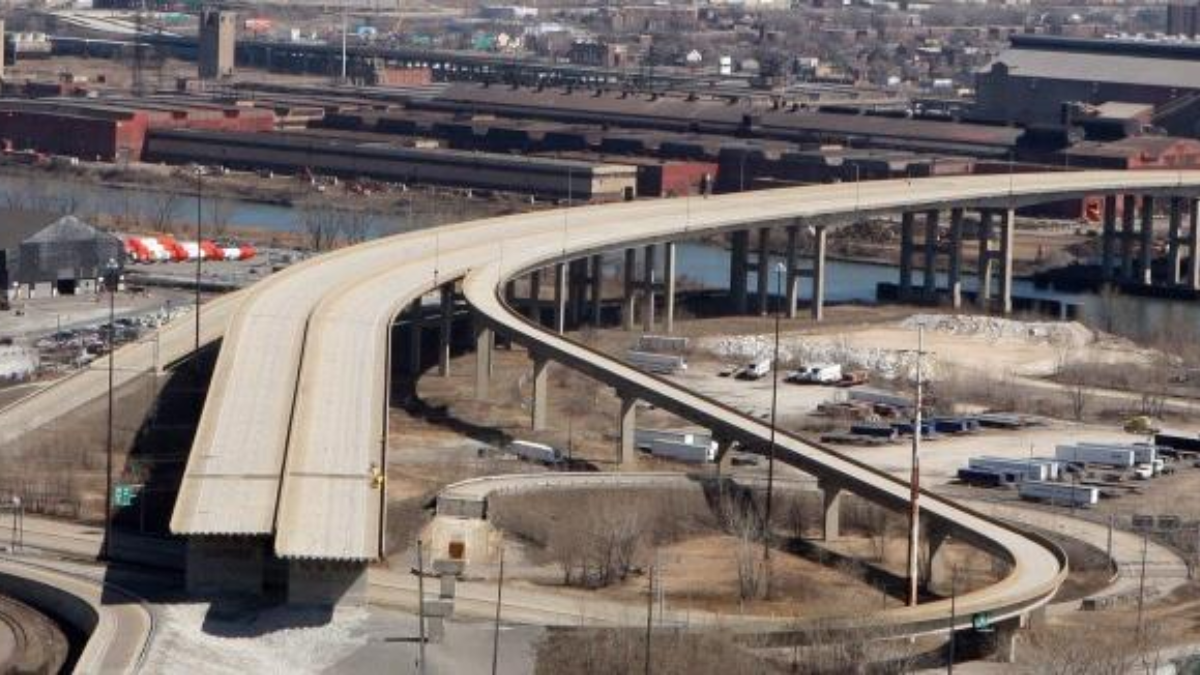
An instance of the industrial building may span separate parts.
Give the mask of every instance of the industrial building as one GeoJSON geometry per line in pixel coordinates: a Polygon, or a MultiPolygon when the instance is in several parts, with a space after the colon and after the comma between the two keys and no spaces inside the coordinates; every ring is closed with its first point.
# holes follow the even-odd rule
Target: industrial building
{"type": "Polygon", "coordinates": [[[409,183],[457,186],[517,193],[555,199],[568,198],[581,201],[608,201],[630,199],[636,196],[637,171],[634,167],[572,160],[406,147],[377,142],[364,142],[306,134],[217,132],[181,129],[152,132],[147,145],[147,155],[151,160],[178,163],[193,162],[239,168],[257,169],[264,168],[296,173],[308,170],[319,174],[375,178],[409,183]]]}
{"type": "Polygon", "coordinates": [[[1098,106],[1115,103],[1150,105],[1154,110],[1146,122],[1173,135],[1200,137],[1200,45],[1188,43],[1100,39],[1067,38],[1037,35],[1012,35],[1010,47],[976,76],[977,102],[973,114],[983,120],[1024,125],[1068,126],[1092,115],[1098,106]]]}
{"type": "Polygon", "coordinates": [[[111,259],[123,265],[123,244],[117,237],[103,232],[71,215],[64,216],[30,212],[7,211],[0,214],[0,279],[4,284],[7,299],[42,297],[96,292],[100,288],[107,264],[111,259]]]}
{"type": "Polygon", "coordinates": [[[231,77],[234,71],[236,42],[236,14],[229,11],[219,11],[211,9],[206,9],[201,13],[198,49],[198,75],[203,80],[221,79],[231,77]]]}

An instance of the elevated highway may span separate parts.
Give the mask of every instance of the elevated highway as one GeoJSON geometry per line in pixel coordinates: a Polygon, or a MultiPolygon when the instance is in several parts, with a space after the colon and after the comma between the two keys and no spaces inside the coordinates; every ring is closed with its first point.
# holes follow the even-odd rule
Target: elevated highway
{"type": "MultiPolygon", "coordinates": [[[[820,228],[835,227],[874,215],[956,209],[1001,211],[1011,251],[1012,210],[1024,205],[1099,195],[1131,194],[1193,200],[1200,194],[1200,173],[1150,172],[1092,172],[939,178],[793,188],[707,198],[636,202],[521,215],[477,221],[375,241],[300,264],[251,289],[226,336],[172,523],[174,532],[207,541],[227,535],[253,535],[280,558],[362,564],[381,555],[385,495],[371,475],[384,461],[391,325],[401,311],[431,291],[460,285],[480,324],[480,346],[486,353],[493,331],[525,346],[537,364],[556,362],[578,370],[617,391],[625,402],[621,419],[623,447],[630,447],[633,401],[644,400],[712,430],[717,437],[761,449],[768,445],[772,430],[762,422],[589,349],[516,315],[503,299],[507,282],[516,276],[587,256],[711,234],[807,224],[820,228]]],[[[1065,563],[1054,547],[934,495],[922,500],[922,514],[933,531],[970,542],[1009,562],[1012,572],[1001,582],[958,599],[960,613],[988,612],[998,619],[1026,613],[1049,600],[1065,575],[1065,563]]],[[[779,458],[817,477],[831,494],[847,490],[900,510],[908,504],[907,484],[802,438],[779,433],[779,458]]],[[[891,611],[888,621],[913,631],[945,629],[949,614],[944,602],[891,611]]]]}

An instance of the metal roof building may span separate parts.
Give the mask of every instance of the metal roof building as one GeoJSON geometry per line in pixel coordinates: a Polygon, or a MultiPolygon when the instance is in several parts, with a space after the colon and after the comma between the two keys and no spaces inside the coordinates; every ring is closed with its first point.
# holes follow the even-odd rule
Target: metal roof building
{"type": "Polygon", "coordinates": [[[94,292],[109,260],[116,260],[120,265],[123,259],[123,244],[117,237],[101,231],[71,215],[63,216],[38,213],[8,212],[0,215],[0,247],[4,251],[5,287],[8,296],[42,297],[83,292],[94,292]]]}

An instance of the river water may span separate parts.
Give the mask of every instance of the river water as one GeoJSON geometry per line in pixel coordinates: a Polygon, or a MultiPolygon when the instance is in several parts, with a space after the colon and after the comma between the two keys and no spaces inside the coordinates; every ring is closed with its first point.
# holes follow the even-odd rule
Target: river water
{"type": "MultiPolygon", "coordinates": [[[[195,197],[186,195],[167,200],[160,191],[118,187],[46,177],[2,175],[0,179],[0,205],[10,208],[73,211],[84,216],[135,214],[145,218],[166,212],[168,221],[190,222],[194,217],[195,197]]],[[[1027,278],[1014,280],[1014,294],[1020,297],[1053,300],[1076,306],[1079,318],[1089,324],[1127,334],[1140,335],[1181,327],[1189,331],[1200,331],[1200,304],[1147,298],[1103,296],[1095,293],[1068,293],[1036,288],[1027,278]]],[[[898,276],[896,265],[832,260],[827,265],[826,302],[875,302],[877,285],[882,282],[896,283],[898,276]]],[[[299,232],[303,228],[296,209],[290,206],[222,197],[220,211],[230,227],[279,232],[299,232]]],[[[372,226],[377,234],[405,231],[433,223],[467,219],[482,205],[455,196],[444,199],[427,199],[416,213],[398,206],[396,215],[384,214],[376,218],[372,226]]],[[[725,288],[729,279],[729,254],[720,247],[698,242],[684,242],[678,247],[677,264],[678,273],[705,288],[725,288]]],[[[965,272],[962,282],[965,290],[977,289],[977,278],[965,272]]],[[[809,283],[801,281],[801,299],[809,298],[809,283]]],[[[921,271],[915,271],[914,285],[922,285],[921,271]]],[[[945,274],[938,273],[939,285],[945,285],[945,274]]],[[[340,193],[330,196],[331,202],[343,197],[340,193]]],[[[756,288],[753,271],[749,288],[756,288]]]]}

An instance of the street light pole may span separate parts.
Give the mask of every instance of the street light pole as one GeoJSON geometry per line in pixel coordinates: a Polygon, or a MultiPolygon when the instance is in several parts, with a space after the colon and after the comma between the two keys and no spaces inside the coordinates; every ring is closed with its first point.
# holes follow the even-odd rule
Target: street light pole
{"type": "MultiPolygon", "coordinates": [[[[763,539],[763,560],[769,560],[770,554],[774,467],[776,452],[776,438],[779,360],[780,342],[780,308],[776,307],[774,314],[774,349],[772,363],[772,393],[767,492],[766,496],[763,539]]],[[[776,267],[777,294],[782,294],[783,279],[786,269],[780,262],[776,267]]],[[[767,270],[760,270],[759,274],[766,274],[767,270]]]]}
{"type": "Polygon", "coordinates": [[[201,300],[202,266],[203,250],[201,246],[202,226],[203,174],[198,167],[196,174],[197,184],[196,223],[196,248],[197,246],[195,273],[195,294],[194,303],[195,339],[193,359],[197,373],[199,370],[199,354],[201,343],[201,318],[200,314],[201,300]]]}
{"type": "Polygon", "coordinates": [[[109,293],[109,313],[107,355],[108,366],[107,379],[107,416],[105,490],[104,537],[99,558],[106,561],[110,559],[111,543],[113,532],[112,522],[113,510],[113,463],[114,441],[114,410],[115,338],[115,294],[117,289],[119,265],[115,259],[110,259],[105,267],[107,284],[109,293]]]}
{"type": "Polygon", "coordinates": [[[917,606],[919,598],[919,562],[918,558],[919,546],[919,505],[920,483],[919,455],[922,431],[924,334],[923,327],[919,325],[916,376],[915,407],[911,461],[909,531],[907,571],[908,577],[908,606],[917,606]]]}

